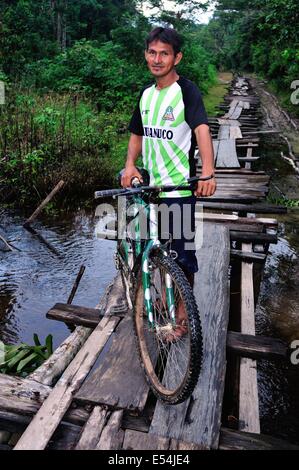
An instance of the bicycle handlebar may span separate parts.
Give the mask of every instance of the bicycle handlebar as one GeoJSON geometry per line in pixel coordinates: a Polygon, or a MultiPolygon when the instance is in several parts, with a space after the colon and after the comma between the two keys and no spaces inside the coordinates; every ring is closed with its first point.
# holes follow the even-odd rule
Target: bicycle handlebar
{"type": "Polygon", "coordinates": [[[130,195],[146,192],[170,192],[176,190],[191,190],[193,189],[192,185],[201,179],[198,177],[192,177],[187,180],[188,184],[180,185],[158,186],[140,186],[133,188],[112,189],[97,191],[95,193],[95,199],[108,197],[130,195]]]}

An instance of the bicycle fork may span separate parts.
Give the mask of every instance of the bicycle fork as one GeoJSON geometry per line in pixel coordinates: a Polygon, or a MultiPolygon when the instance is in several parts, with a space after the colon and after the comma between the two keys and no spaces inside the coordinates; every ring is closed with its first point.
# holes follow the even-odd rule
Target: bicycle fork
{"type": "MultiPolygon", "coordinates": [[[[156,205],[151,203],[149,206],[149,222],[150,240],[147,244],[142,256],[142,281],[144,292],[144,303],[150,328],[155,330],[155,321],[153,311],[153,303],[151,293],[151,270],[150,253],[152,250],[161,246],[158,236],[158,218],[156,205]]],[[[175,325],[175,302],[173,288],[173,283],[170,275],[165,272],[166,301],[172,325],[175,325]]],[[[163,251],[163,252],[167,257],[167,252],[163,251]]]]}

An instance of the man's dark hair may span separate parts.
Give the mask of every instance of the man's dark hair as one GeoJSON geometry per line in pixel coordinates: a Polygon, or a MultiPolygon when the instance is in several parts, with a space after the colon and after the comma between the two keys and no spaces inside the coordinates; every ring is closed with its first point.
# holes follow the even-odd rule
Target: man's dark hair
{"type": "Polygon", "coordinates": [[[169,44],[173,47],[174,53],[176,55],[181,51],[182,43],[182,41],[179,35],[176,30],[170,28],[156,27],[155,29],[150,32],[146,40],[146,48],[148,51],[149,45],[149,44],[156,41],[160,41],[164,43],[169,44]]]}

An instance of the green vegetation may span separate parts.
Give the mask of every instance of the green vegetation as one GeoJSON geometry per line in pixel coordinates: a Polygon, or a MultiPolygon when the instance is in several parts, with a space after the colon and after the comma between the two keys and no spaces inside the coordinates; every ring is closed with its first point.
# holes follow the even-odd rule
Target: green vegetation
{"type": "Polygon", "coordinates": [[[298,105],[290,103],[291,83],[299,78],[299,63],[298,2],[294,0],[217,0],[213,19],[206,26],[194,23],[197,12],[205,10],[212,1],[201,2],[186,0],[150,0],[146,3],[153,8],[153,19],[146,18],[141,7],[144,2],[137,0],[39,0],[3,0],[0,5],[0,79],[6,83],[6,105],[0,105],[0,196],[2,202],[35,203],[41,200],[61,177],[67,181],[64,197],[71,192],[85,196],[92,194],[93,188],[113,185],[115,172],[123,166],[128,136],[126,129],[141,88],[152,80],[143,61],[144,39],[153,25],[161,24],[174,25],[184,38],[184,58],[178,72],[196,82],[203,93],[208,113],[214,116],[218,104],[225,92],[225,84],[217,83],[215,70],[251,71],[267,79],[269,86],[293,115],[299,115],[298,105]]]}
{"type": "MultiPolygon", "coordinates": [[[[67,0],[53,1],[14,0],[1,2],[0,45],[0,78],[6,82],[6,103],[0,107],[0,196],[3,202],[17,201],[19,205],[39,202],[62,177],[68,182],[63,197],[71,193],[90,198],[96,187],[110,186],[115,183],[115,174],[124,164],[128,138],[127,127],[138,96],[142,87],[152,81],[143,59],[144,40],[152,26],[138,8],[140,2],[112,0],[78,0],[71,2],[67,0]]],[[[161,9],[161,16],[178,27],[184,39],[184,60],[178,71],[197,83],[205,94],[216,78],[216,71],[205,48],[197,40],[197,28],[190,20],[182,18],[178,21],[177,15],[161,9]]],[[[192,3],[180,1],[183,11],[187,13],[192,3]]]]}
{"type": "Polygon", "coordinates": [[[33,346],[23,343],[16,345],[6,345],[0,342],[0,373],[19,375],[25,377],[32,372],[38,367],[47,359],[49,358],[53,351],[52,335],[48,335],[45,341],[45,345],[41,345],[40,341],[36,333],[33,337],[35,345],[33,346]]]}
{"type": "Polygon", "coordinates": [[[298,0],[218,0],[213,18],[208,25],[202,28],[199,35],[199,43],[205,43],[207,48],[211,55],[213,63],[219,68],[240,71],[252,71],[268,79],[274,93],[281,95],[284,103],[293,114],[299,116],[298,105],[290,103],[291,89],[291,83],[299,78],[299,32],[298,28],[299,16],[298,0]]]}

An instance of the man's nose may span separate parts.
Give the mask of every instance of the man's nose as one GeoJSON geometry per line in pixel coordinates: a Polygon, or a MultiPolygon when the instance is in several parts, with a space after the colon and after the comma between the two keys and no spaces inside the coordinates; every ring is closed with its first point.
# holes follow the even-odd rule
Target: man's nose
{"type": "Polygon", "coordinates": [[[159,53],[158,52],[155,56],[154,61],[156,63],[160,63],[162,58],[162,55],[159,53]]]}

